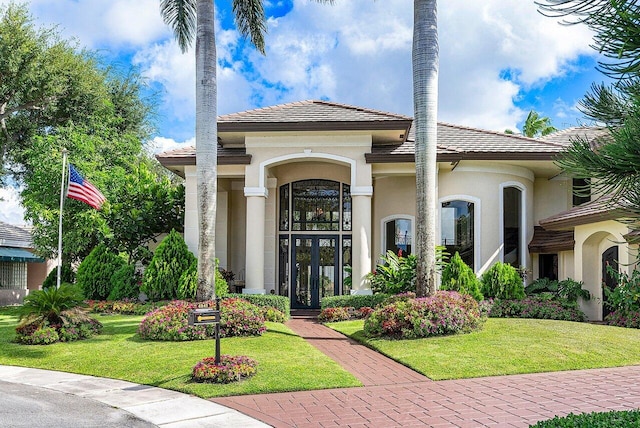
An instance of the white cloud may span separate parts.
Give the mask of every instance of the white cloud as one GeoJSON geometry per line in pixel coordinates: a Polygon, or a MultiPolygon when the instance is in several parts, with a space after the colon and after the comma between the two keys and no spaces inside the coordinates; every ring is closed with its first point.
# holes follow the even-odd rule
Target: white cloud
{"type": "Polygon", "coordinates": [[[3,188],[0,188],[0,221],[11,224],[18,225],[24,225],[24,209],[20,203],[19,190],[13,187],[7,187],[3,188]]]}

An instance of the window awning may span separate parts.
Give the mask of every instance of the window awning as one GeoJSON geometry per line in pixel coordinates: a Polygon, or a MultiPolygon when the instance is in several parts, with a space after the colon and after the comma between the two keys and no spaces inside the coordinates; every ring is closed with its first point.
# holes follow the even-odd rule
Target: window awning
{"type": "Polygon", "coordinates": [[[574,238],[574,231],[550,231],[538,226],[534,226],[534,235],[528,247],[530,253],[554,253],[560,251],[569,251],[574,250],[575,241],[574,238]]]}
{"type": "Polygon", "coordinates": [[[4,247],[0,247],[0,262],[32,262],[41,263],[45,261],[43,259],[22,248],[4,247]]]}

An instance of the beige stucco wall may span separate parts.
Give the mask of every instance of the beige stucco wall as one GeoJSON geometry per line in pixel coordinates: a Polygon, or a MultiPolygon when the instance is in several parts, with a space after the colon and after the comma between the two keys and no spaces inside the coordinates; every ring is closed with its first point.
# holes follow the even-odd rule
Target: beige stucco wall
{"type": "Polygon", "coordinates": [[[501,222],[502,214],[502,190],[504,186],[517,186],[522,188],[525,205],[523,224],[524,228],[524,240],[521,237],[522,265],[531,268],[531,259],[528,255],[527,245],[531,240],[533,233],[533,217],[534,177],[532,172],[528,169],[501,164],[492,164],[488,162],[464,162],[451,171],[441,171],[439,175],[439,201],[442,202],[453,199],[470,200],[476,204],[474,215],[480,217],[480,235],[476,232],[476,250],[476,261],[475,272],[480,275],[496,262],[502,260],[503,254],[502,238],[503,234],[501,222]]]}
{"type": "MultiPolygon", "coordinates": [[[[382,247],[384,234],[383,230],[385,219],[389,219],[395,216],[408,216],[415,219],[415,206],[416,191],[415,176],[381,176],[374,179],[374,184],[372,222],[372,241],[373,245],[372,254],[372,263],[377,263],[380,257],[384,252],[382,247]]],[[[413,232],[415,235],[415,225],[413,232]]]]}
{"type": "Polygon", "coordinates": [[[534,224],[538,225],[540,220],[572,208],[572,180],[569,178],[562,178],[558,177],[551,180],[545,177],[540,178],[536,178],[534,185],[533,211],[534,219],[534,224]]]}

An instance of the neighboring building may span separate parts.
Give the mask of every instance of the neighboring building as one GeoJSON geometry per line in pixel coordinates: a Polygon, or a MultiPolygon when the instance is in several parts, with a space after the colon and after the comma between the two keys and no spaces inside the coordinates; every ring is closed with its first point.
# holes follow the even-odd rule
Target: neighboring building
{"type": "Polygon", "coordinates": [[[0,222],[0,305],[19,304],[31,290],[36,290],[40,288],[48,272],[47,265],[43,260],[32,253],[32,237],[29,231],[20,227],[0,222]]]}
{"type": "MultiPolygon", "coordinates": [[[[318,307],[323,297],[340,294],[372,292],[364,277],[387,250],[411,253],[414,240],[415,190],[414,136],[411,117],[323,101],[302,101],[218,117],[218,188],[216,234],[216,253],[221,266],[245,278],[244,293],[273,293],[290,297],[292,308],[318,307]],[[343,284],[348,274],[346,267],[351,266],[353,279],[351,288],[343,284]]],[[[450,252],[458,251],[479,276],[498,259],[533,271],[533,279],[541,275],[583,280],[593,295],[601,298],[600,275],[582,269],[583,246],[588,246],[589,268],[596,269],[591,252],[602,254],[609,235],[620,238],[628,231],[618,222],[590,224],[584,230],[570,223],[554,223],[554,217],[573,213],[573,180],[562,175],[553,160],[569,143],[569,136],[591,131],[580,128],[560,132],[543,140],[440,123],[438,127],[438,237],[450,252]]],[[[194,146],[157,155],[158,160],[167,168],[186,179],[185,240],[192,251],[197,254],[198,237],[195,152],[194,146]]],[[[591,319],[602,319],[600,300],[594,300],[583,305],[591,319]]],[[[621,267],[627,259],[625,250],[618,250],[621,267]]]]}

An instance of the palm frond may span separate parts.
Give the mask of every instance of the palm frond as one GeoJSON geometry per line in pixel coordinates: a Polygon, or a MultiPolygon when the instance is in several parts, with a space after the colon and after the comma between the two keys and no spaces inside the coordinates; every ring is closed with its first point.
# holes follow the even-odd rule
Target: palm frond
{"type": "Polygon", "coordinates": [[[161,15],[165,24],[172,28],[175,38],[183,53],[191,46],[196,32],[197,16],[196,10],[197,0],[160,0],[160,9],[161,15]]]}
{"type": "Polygon", "coordinates": [[[267,31],[266,18],[262,0],[233,0],[232,6],[236,25],[238,30],[244,37],[248,37],[257,50],[264,54],[265,52],[265,46],[264,37],[267,31]]]}

